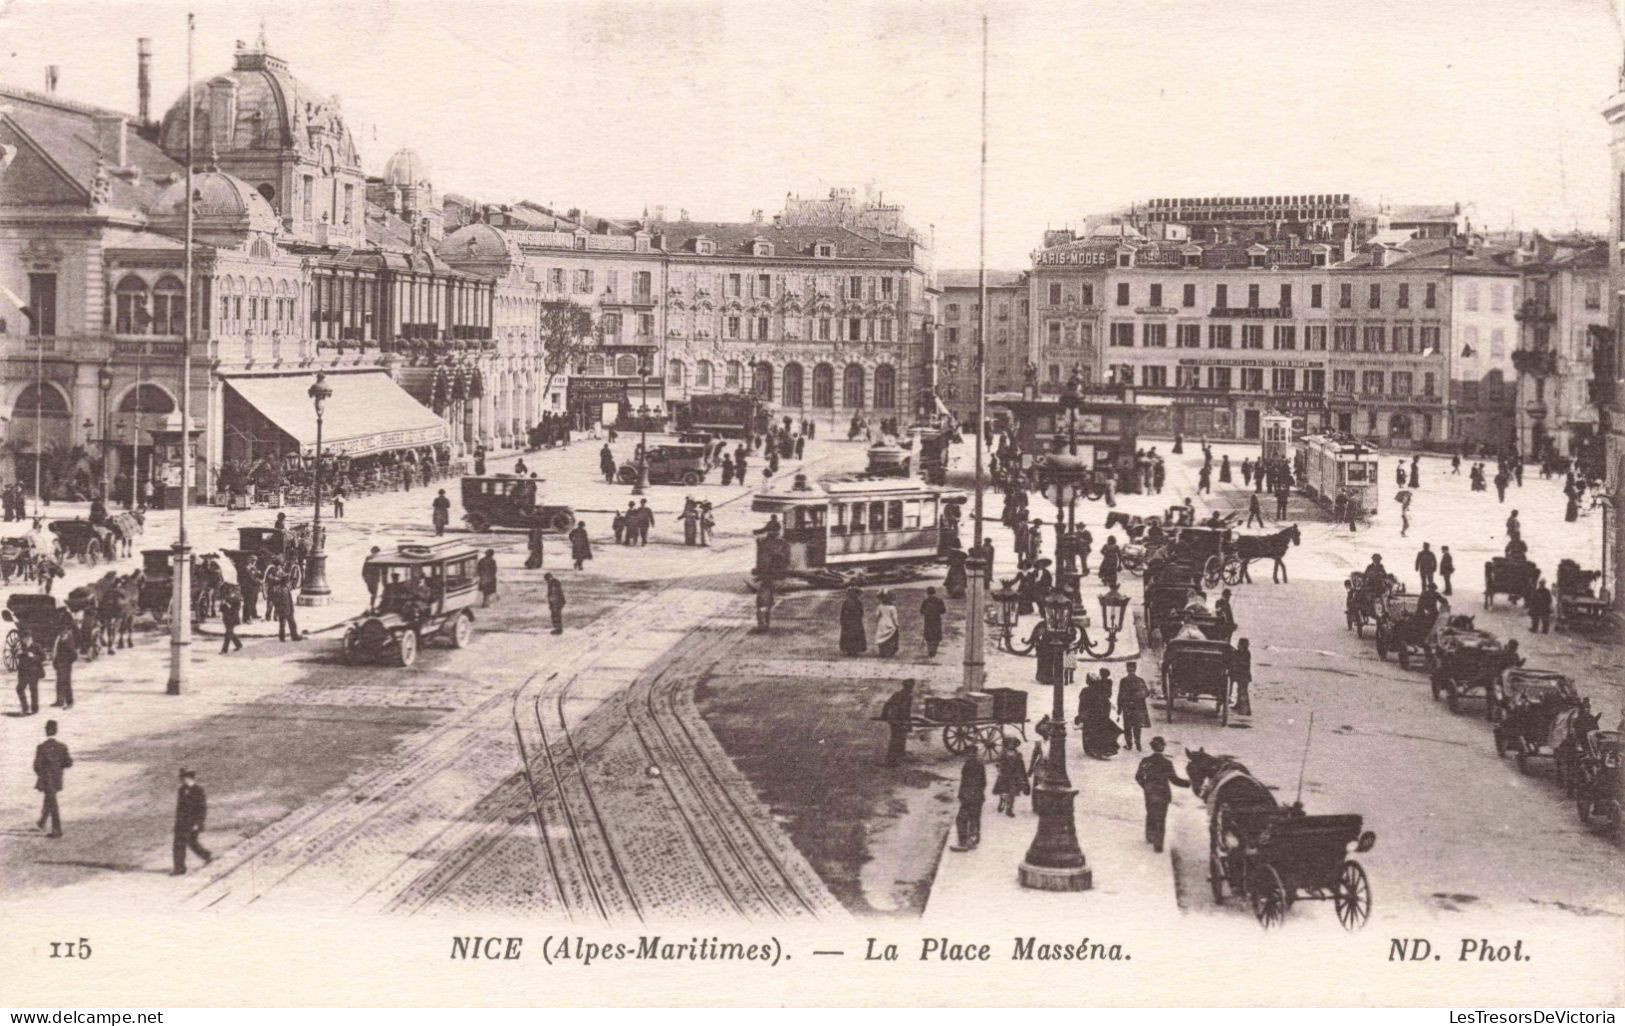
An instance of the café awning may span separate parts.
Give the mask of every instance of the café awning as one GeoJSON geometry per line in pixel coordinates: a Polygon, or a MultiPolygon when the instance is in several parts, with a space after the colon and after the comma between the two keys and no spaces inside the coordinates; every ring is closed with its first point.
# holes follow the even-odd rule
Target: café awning
{"type": "MultiPolygon", "coordinates": [[[[358,456],[448,442],[448,429],[444,422],[382,372],[328,374],[324,380],[334,394],[325,402],[321,445],[324,453],[358,456]]],[[[308,391],[315,379],[315,374],[256,377],[228,377],[225,382],[252,407],[299,445],[301,452],[313,455],[316,449],[317,423],[314,405],[308,391]]]]}

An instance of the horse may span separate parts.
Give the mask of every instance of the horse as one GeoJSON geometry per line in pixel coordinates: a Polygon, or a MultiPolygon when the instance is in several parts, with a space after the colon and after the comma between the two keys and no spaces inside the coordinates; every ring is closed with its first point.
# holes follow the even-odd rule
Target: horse
{"type": "Polygon", "coordinates": [[[1210,754],[1199,748],[1194,750],[1187,750],[1187,773],[1192,791],[1202,798],[1206,798],[1206,789],[1224,773],[1233,770],[1251,775],[1249,769],[1233,756],[1226,754],[1210,754]]]}
{"type": "Polygon", "coordinates": [[[1301,538],[1298,526],[1294,524],[1289,527],[1268,535],[1243,535],[1236,538],[1234,544],[1235,550],[1242,563],[1242,580],[1251,583],[1248,565],[1252,560],[1266,558],[1273,559],[1272,583],[1289,583],[1284,557],[1289,547],[1301,544],[1301,538]]]}
{"type": "Polygon", "coordinates": [[[102,592],[98,612],[102,627],[102,643],[106,645],[109,655],[114,654],[118,648],[133,648],[133,626],[137,604],[137,578],[133,575],[115,578],[113,584],[102,592]]]}

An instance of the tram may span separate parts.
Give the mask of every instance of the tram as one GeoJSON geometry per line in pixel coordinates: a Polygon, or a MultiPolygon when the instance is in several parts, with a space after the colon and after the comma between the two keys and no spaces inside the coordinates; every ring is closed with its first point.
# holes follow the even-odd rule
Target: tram
{"type": "Polygon", "coordinates": [[[756,563],[751,582],[799,580],[814,587],[837,587],[918,578],[939,564],[949,548],[957,547],[960,510],[967,498],[964,492],[911,479],[865,475],[808,482],[805,475],[797,475],[790,487],[759,492],[753,499],[752,511],[771,515],[767,525],[757,532],[756,563]]]}
{"type": "Polygon", "coordinates": [[[1277,413],[1268,413],[1261,418],[1261,459],[1266,463],[1278,460],[1285,462],[1293,457],[1294,418],[1289,415],[1277,413]]]}
{"type": "Polygon", "coordinates": [[[1325,507],[1332,508],[1339,493],[1345,495],[1366,516],[1378,513],[1378,451],[1362,442],[1347,435],[1306,435],[1296,442],[1296,473],[1304,493],[1325,507]]]}

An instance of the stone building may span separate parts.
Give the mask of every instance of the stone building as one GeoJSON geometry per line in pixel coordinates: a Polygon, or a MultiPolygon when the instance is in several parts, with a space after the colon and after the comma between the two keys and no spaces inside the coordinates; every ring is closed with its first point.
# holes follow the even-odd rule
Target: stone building
{"type": "MultiPolygon", "coordinates": [[[[942,270],[937,273],[937,324],[935,333],[937,369],[936,393],[946,407],[963,421],[974,422],[979,378],[976,361],[981,327],[980,274],[974,270],[942,270]]],[[[1025,369],[1031,360],[1030,303],[1028,272],[989,270],[986,275],[989,308],[986,382],[988,392],[1021,391],[1025,369]]]]}
{"type": "Polygon", "coordinates": [[[1625,67],[1622,68],[1618,91],[1606,101],[1601,114],[1609,124],[1610,138],[1609,276],[1608,309],[1610,334],[1598,343],[1604,348],[1597,361],[1595,398],[1606,452],[1605,505],[1603,531],[1604,577],[1616,604],[1625,603],[1625,578],[1622,574],[1621,546],[1625,546],[1625,520],[1618,515],[1625,498],[1625,350],[1625,255],[1620,246],[1625,243],[1625,67]]]}
{"type": "Polygon", "coordinates": [[[1521,299],[1516,316],[1521,331],[1513,360],[1518,371],[1517,432],[1519,450],[1536,459],[1549,455],[1572,458],[1590,473],[1600,474],[1603,464],[1593,379],[1599,330],[1608,328],[1608,310],[1603,298],[1607,290],[1608,248],[1605,241],[1592,238],[1549,238],[1537,234],[1528,248],[1518,254],[1521,299]]]}

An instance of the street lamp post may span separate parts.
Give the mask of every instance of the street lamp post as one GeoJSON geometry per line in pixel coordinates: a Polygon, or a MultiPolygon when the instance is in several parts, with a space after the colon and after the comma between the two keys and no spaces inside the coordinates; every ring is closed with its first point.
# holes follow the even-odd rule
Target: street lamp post
{"type": "Polygon", "coordinates": [[[1071,786],[1066,767],[1066,716],[1064,687],[1073,675],[1075,659],[1069,647],[1074,609],[1069,598],[1053,592],[1041,601],[1045,629],[1040,639],[1039,669],[1053,689],[1053,703],[1048,734],[1049,748],[1034,789],[1033,804],[1039,819],[1037,834],[1018,868],[1018,882],[1027,888],[1057,891],[1082,891],[1092,888],[1092,875],[1077,838],[1074,811],[1075,790],[1071,786]]]}
{"type": "Polygon", "coordinates": [[[109,443],[110,413],[109,398],[114,379],[113,373],[110,367],[105,364],[98,370],[98,384],[101,396],[101,411],[100,442],[102,470],[100,491],[102,500],[106,502],[109,498],[109,443]]]}
{"type": "Polygon", "coordinates": [[[332,387],[325,383],[325,372],[318,372],[315,381],[307,391],[315,410],[317,426],[314,480],[314,508],[311,545],[298,604],[302,606],[317,606],[332,603],[332,594],[325,575],[326,556],[324,530],[321,524],[322,486],[322,446],[325,403],[333,394],[332,387]]]}
{"type": "Polygon", "coordinates": [[[648,474],[647,453],[647,429],[648,423],[647,384],[650,368],[646,358],[640,361],[639,369],[640,381],[640,405],[639,409],[640,431],[640,441],[637,465],[637,478],[631,494],[640,496],[645,494],[650,485],[648,474]]]}

